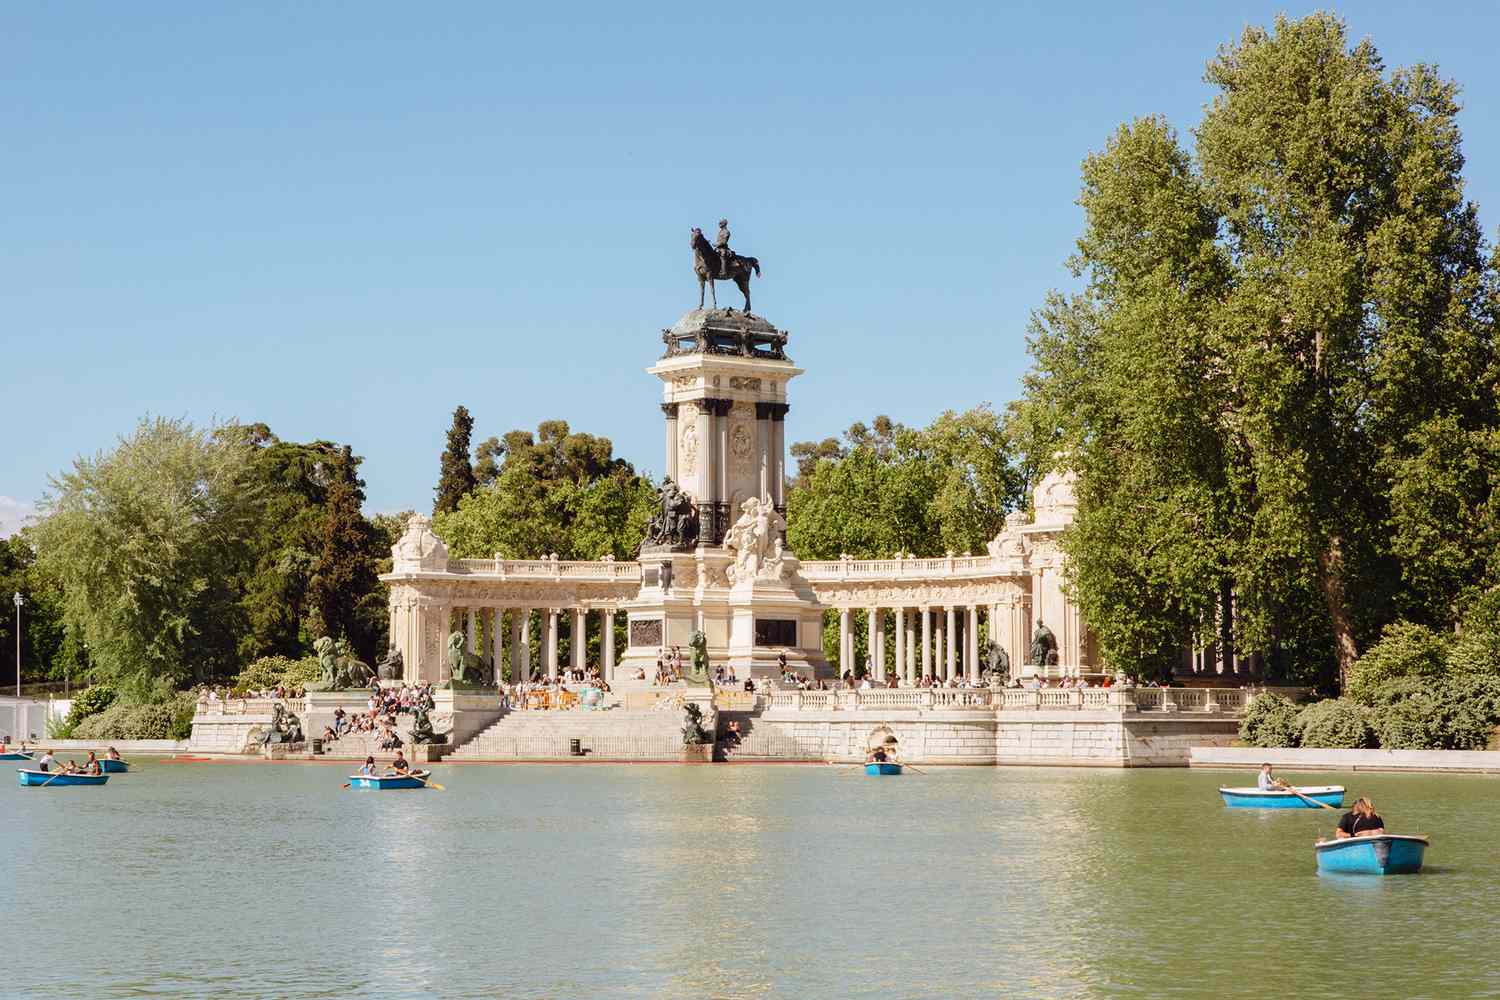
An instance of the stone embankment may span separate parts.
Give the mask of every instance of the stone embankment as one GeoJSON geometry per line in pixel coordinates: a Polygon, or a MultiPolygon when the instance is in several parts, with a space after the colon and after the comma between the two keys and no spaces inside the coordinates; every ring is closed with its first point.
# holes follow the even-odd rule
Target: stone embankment
{"type": "Polygon", "coordinates": [[[1294,748],[1275,749],[1234,747],[1202,746],[1191,748],[1188,766],[1206,768],[1239,768],[1254,769],[1267,762],[1278,768],[1299,771],[1396,771],[1500,774],[1500,752],[1488,751],[1414,750],[1373,750],[1294,748]]]}

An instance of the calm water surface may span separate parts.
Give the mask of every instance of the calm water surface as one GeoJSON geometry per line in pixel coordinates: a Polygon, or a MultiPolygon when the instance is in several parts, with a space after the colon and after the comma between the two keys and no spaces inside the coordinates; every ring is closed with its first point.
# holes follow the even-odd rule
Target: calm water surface
{"type": "Polygon", "coordinates": [[[1214,789],[1254,775],[1179,770],[943,769],[881,780],[819,767],[452,766],[434,770],[448,791],[372,793],[339,790],[345,768],[322,765],[199,765],[143,762],[102,789],[0,789],[11,871],[0,900],[0,916],[11,929],[0,973],[0,994],[45,997],[489,996],[524,997],[1402,997],[1500,997],[1500,867],[1492,841],[1500,779],[1472,776],[1318,775],[1373,797],[1393,831],[1432,834],[1428,871],[1418,876],[1337,880],[1315,876],[1310,841],[1332,826],[1332,812],[1225,810],[1214,789]],[[17,946],[46,940],[62,946],[33,962],[17,946]]]}

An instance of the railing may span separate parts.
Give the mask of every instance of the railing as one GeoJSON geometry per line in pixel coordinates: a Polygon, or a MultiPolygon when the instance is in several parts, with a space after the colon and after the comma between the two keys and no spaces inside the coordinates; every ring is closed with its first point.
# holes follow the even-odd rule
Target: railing
{"type": "Polygon", "coordinates": [[[449,571],[457,574],[491,576],[499,578],[588,580],[599,581],[637,582],[642,578],[639,562],[600,560],[590,561],[534,560],[510,560],[498,558],[488,559],[449,559],[449,571]]]}
{"type": "Polygon", "coordinates": [[[926,558],[867,560],[846,559],[802,562],[799,567],[802,575],[810,581],[833,581],[867,579],[917,579],[938,576],[946,578],[957,576],[1009,575],[1013,570],[1012,560],[985,555],[926,558]]]}
{"type": "MultiPolygon", "coordinates": [[[[764,698],[763,706],[772,711],[922,710],[993,708],[1003,710],[1074,710],[1239,715],[1259,689],[1161,688],[1052,688],[1030,689],[952,688],[908,688],[837,691],[777,691],[764,698]]],[[[1301,689],[1270,689],[1293,697],[1301,689]]]]}
{"type": "Polygon", "coordinates": [[[278,704],[291,713],[301,715],[307,708],[305,699],[229,699],[197,703],[195,715],[268,715],[273,713],[274,706],[278,704]]]}

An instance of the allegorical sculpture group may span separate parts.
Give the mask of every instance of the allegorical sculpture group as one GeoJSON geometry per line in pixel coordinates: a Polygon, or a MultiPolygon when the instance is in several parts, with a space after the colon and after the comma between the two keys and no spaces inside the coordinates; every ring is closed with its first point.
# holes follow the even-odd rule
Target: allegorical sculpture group
{"type": "Polygon", "coordinates": [[[697,543],[699,531],[698,515],[692,499],[668,476],[658,489],[657,510],[648,523],[642,548],[662,548],[674,550],[689,550],[697,543]]]}

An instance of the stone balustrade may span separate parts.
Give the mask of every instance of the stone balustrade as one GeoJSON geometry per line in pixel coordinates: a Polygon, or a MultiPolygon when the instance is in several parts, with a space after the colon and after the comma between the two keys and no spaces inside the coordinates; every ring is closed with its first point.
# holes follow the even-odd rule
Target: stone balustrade
{"type": "Polygon", "coordinates": [[[958,556],[931,558],[911,558],[868,560],[848,559],[802,562],[799,569],[808,581],[910,580],[930,578],[981,577],[1012,574],[1014,561],[1004,557],[986,556],[958,556]]]}
{"type": "Polygon", "coordinates": [[[775,711],[939,710],[996,709],[1006,711],[1102,711],[1239,715],[1254,695],[1264,689],[1293,698],[1301,694],[1302,688],[1083,688],[1001,689],[979,688],[878,688],[869,690],[837,691],[780,691],[760,696],[759,707],[775,711]]]}
{"type": "Polygon", "coordinates": [[[204,702],[196,706],[195,715],[272,715],[274,705],[281,704],[285,710],[300,716],[307,710],[306,699],[232,699],[204,702]]]}
{"type": "Polygon", "coordinates": [[[490,559],[450,559],[448,563],[450,573],[473,576],[478,575],[507,579],[576,580],[606,582],[640,582],[641,568],[638,562],[603,560],[581,561],[546,560],[510,560],[497,557],[490,559]]]}

